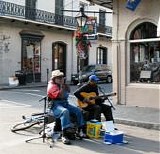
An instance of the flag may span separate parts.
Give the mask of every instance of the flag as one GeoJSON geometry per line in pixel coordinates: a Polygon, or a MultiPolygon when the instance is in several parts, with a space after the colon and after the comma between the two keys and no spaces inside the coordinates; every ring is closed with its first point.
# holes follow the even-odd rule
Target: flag
{"type": "Polygon", "coordinates": [[[141,0],[127,0],[126,8],[130,9],[130,10],[134,11],[139,4],[141,0]]]}

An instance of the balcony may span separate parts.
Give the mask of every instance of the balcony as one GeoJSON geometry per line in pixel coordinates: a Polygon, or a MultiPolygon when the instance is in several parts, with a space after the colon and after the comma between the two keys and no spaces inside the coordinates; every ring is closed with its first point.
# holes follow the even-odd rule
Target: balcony
{"type": "Polygon", "coordinates": [[[97,33],[102,33],[109,37],[113,36],[112,35],[112,27],[103,25],[97,24],[97,33]]]}
{"type": "MultiPolygon", "coordinates": [[[[50,12],[45,11],[43,10],[28,8],[29,7],[19,5],[12,3],[1,1],[0,2],[0,17],[11,17],[19,19],[24,19],[29,21],[33,21],[41,23],[46,24],[61,26],[68,28],[73,28],[73,30],[76,28],[77,24],[75,17],[69,16],[60,15],[50,12]]],[[[105,25],[105,30],[102,31],[106,34],[106,35],[111,36],[111,27],[106,27],[105,25]]],[[[98,29],[97,33],[98,32],[102,30],[103,29],[99,28],[98,29]]]]}

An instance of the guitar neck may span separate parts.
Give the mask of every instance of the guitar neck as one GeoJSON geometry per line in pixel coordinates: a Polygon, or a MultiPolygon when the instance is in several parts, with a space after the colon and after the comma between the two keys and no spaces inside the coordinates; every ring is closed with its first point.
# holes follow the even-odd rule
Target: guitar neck
{"type": "Polygon", "coordinates": [[[101,99],[106,99],[111,96],[115,96],[117,94],[115,93],[108,93],[110,94],[96,96],[95,97],[91,97],[91,99],[98,99],[103,98],[101,99]]]}
{"type": "Polygon", "coordinates": [[[103,95],[98,96],[98,97],[103,98],[107,98],[111,96],[115,96],[116,94],[116,92],[112,93],[110,93],[103,95]]]}

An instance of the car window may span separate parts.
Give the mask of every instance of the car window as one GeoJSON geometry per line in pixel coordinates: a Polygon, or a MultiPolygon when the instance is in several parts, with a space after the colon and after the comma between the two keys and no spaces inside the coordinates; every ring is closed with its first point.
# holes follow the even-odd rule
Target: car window
{"type": "Polygon", "coordinates": [[[93,65],[88,65],[90,66],[83,67],[82,72],[90,72],[94,70],[95,68],[95,66],[93,65]]]}
{"type": "Polygon", "coordinates": [[[96,65],[96,71],[107,71],[111,70],[109,66],[104,64],[100,65],[96,65]]]}

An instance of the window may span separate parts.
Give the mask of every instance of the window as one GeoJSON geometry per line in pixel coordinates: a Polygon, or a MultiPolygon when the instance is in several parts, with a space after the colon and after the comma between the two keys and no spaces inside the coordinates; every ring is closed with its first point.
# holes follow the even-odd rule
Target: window
{"type": "Polygon", "coordinates": [[[105,11],[101,10],[99,10],[100,14],[99,12],[99,21],[98,32],[105,33],[105,24],[106,20],[105,15],[105,11]]]}
{"type": "Polygon", "coordinates": [[[106,27],[105,26],[105,19],[106,21],[105,16],[105,11],[101,10],[99,10],[100,14],[99,12],[99,25],[106,27]]]}
{"type": "Polygon", "coordinates": [[[64,72],[65,75],[66,73],[66,44],[63,42],[55,42],[54,44],[53,42],[52,49],[52,70],[57,69],[59,69],[64,72]]]}
{"type": "Polygon", "coordinates": [[[38,0],[26,0],[25,3],[25,17],[28,19],[35,20],[36,12],[36,1],[38,0]]]}
{"type": "Polygon", "coordinates": [[[63,10],[62,12],[63,8],[63,0],[55,0],[55,24],[62,25],[63,25],[63,10]]]}
{"type": "Polygon", "coordinates": [[[44,36],[41,32],[35,31],[22,30],[20,33],[22,41],[22,53],[21,66],[21,70],[25,72],[26,74],[26,82],[40,82],[41,80],[41,41],[44,36]]]}
{"type": "Polygon", "coordinates": [[[131,34],[130,39],[130,80],[131,82],[154,83],[160,83],[160,40],[158,39],[154,39],[157,37],[156,34],[157,27],[153,24],[148,22],[146,22],[139,25],[135,28],[131,34]],[[138,40],[138,41],[135,40],[139,39],[138,40]]]}
{"type": "Polygon", "coordinates": [[[107,64],[107,48],[103,47],[98,47],[97,49],[96,62],[98,64],[107,64]]]}

